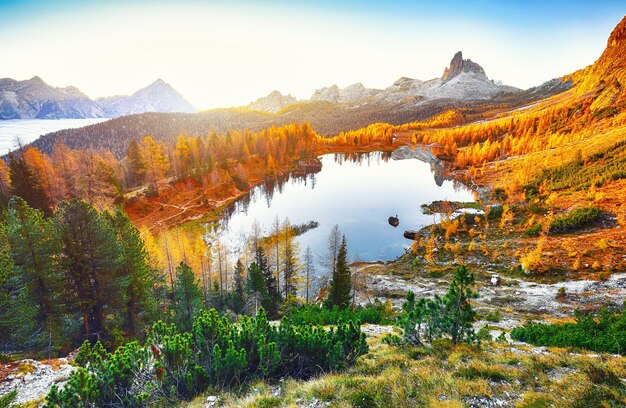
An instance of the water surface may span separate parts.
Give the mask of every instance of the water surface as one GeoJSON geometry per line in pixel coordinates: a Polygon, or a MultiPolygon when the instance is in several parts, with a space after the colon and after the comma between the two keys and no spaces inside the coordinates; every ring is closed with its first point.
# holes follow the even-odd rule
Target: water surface
{"type": "Polygon", "coordinates": [[[396,259],[412,242],[403,237],[404,230],[420,228],[433,222],[433,216],[421,213],[420,205],[443,199],[462,201],[473,201],[473,193],[466,188],[457,186],[451,181],[443,180],[439,173],[436,180],[430,164],[413,159],[393,160],[388,153],[373,152],[368,154],[352,155],[352,159],[339,155],[326,155],[321,157],[323,165],[321,172],[303,177],[293,177],[282,183],[268,183],[254,188],[249,195],[229,208],[230,215],[223,218],[222,225],[228,229],[226,240],[231,243],[237,242],[244,232],[248,231],[256,218],[265,232],[269,232],[276,215],[282,222],[287,216],[292,224],[301,224],[312,220],[319,222],[319,227],[305,233],[297,238],[302,251],[309,245],[317,254],[324,254],[328,236],[334,224],[338,224],[340,229],[346,236],[350,258],[368,261],[396,259]],[[388,217],[396,215],[401,220],[397,229],[388,224],[388,217]]]}
{"type": "Polygon", "coordinates": [[[78,128],[99,123],[108,119],[97,118],[92,119],[59,119],[55,120],[43,119],[30,119],[0,120],[0,156],[18,148],[18,143],[18,138],[23,146],[32,142],[43,135],[60,130],[74,128],[78,128]]]}

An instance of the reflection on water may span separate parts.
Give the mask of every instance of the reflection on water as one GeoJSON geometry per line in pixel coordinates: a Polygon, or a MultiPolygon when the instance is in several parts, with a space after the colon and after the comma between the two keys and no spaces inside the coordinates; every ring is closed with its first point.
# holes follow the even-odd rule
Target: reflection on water
{"type": "Polygon", "coordinates": [[[411,244],[402,236],[405,230],[418,228],[433,222],[433,217],[422,214],[419,205],[442,199],[461,201],[470,201],[474,198],[470,191],[445,179],[445,170],[440,163],[426,163],[414,159],[394,160],[389,152],[327,154],[321,157],[323,167],[321,172],[300,176],[292,176],[279,180],[269,180],[256,187],[247,195],[224,210],[224,216],[221,223],[225,230],[221,236],[235,248],[241,236],[249,230],[254,220],[258,221],[265,232],[269,231],[270,226],[277,216],[281,221],[288,218],[292,224],[302,224],[312,220],[319,222],[319,227],[309,231],[297,238],[303,251],[308,245],[319,255],[325,251],[327,237],[333,225],[337,223],[347,239],[350,257],[366,261],[395,259],[411,244]],[[388,217],[397,215],[401,223],[396,229],[388,224],[388,217]]]}

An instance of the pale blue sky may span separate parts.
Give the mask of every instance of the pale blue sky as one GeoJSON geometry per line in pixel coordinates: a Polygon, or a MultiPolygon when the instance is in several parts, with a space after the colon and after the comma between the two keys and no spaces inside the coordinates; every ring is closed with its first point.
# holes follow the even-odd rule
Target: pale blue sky
{"type": "Polygon", "coordinates": [[[293,1],[206,2],[102,1],[0,1],[0,77],[23,79],[38,75],[54,86],[74,85],[92,97],[132,92],[160,77],[170,83],[199,108],[242,105],[275,89],[302,98],[308,98],[315,89],[335,83],[342,87],[359,81],[370,87],[384,88],[401,76],[428,79],[439,76],[456,51],[481,64],[490,78],[523,88],[569,73],[592,63],[604,49],[608,35],[626,13],[626,1],[526,1],[484,1],[392,2],[319,1],[314,3],[293,1]]]}

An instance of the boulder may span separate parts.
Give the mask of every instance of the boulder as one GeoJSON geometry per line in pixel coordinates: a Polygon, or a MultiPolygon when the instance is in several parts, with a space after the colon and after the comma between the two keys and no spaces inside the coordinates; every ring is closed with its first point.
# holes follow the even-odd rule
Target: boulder
{"type": "Polygon", "coordinates": [[[392,216],[388,218],[388,222],[391,226],[396,227],[399,225],[399,219],[397,215],[394,217],[392,216]]]}

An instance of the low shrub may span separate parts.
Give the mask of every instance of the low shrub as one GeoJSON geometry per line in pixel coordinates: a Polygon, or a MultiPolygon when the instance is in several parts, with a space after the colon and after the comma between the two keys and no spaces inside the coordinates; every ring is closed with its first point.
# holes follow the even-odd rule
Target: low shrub
{"type": "Polygon", "coordinates": [[[494,220],[498,219],[502,216],[503,212],[503,207],[499,205],[497,206],[493,206],[490,210],[487,218],[490,220],[494,220]]]}
{"type": "Polygon", "coordinates": [[[531,322],[521,327],[511,330],[511,337],[516,340],[522,341],[541,346],[574,347],[600,352],[605,352],[615,354],[626,354],[626,315],[621,311],[611,311],[607,309],[603,309],[596,314],[591,313],[584,315],[578,310],[575,314],[575,323],[552,324],[536,323],[531,322]]]}
{"type": "Polygon", "coordinates": [[[550,233],[563,233],[580,229],[587,226],[598,219],[602,213],[596,206],[589,206],[587,207],[579,208],[555,219],[550,224],[550,233]]]}
{"type": "Polygon", "coordinates": [[[625,141],[621,141],[599,152],[590,155],[583,161],[581,155],[571,161],[557,166],[542,169],[538,174],[535,180],[527,187],[527,191],[533,189],[537,191],[539,185],[545,184],[549,190],[554,191],[572,188],[575,190],[583,190],[588,188],[592,185],[600,186],[608,181],[626,178],[626,145],[625,141]]]}
{"type": "Polygon", "coordinates": [[[542,230],[542,226],[540,223],[529,228],[524,232],[524,236],[527,237],[535,237],[539,236],[539,235],[542,230]]]}
{"type": "Polygon", "coordinates": [[[490,311],[485,317],[485,320],[496,323],[501,321],[502,319],[502,315],[500,309],[490,311]]]}
{"type": "Polygon", "coordinates": [[[13,404],[17,397],[17,392],[18,391],[14,390],[2,396],[0,396],[0,407],[4,408],[7,407],[7,408],[13,406],[13,404]]]}
{"type": "Polygon", "coordinates": [[[556,295],[556,299],[559,300],[563,300],[567,297],[567,293],[565,287],[561,286],[558,290],[556,295]]]}
{"type": "Polygon", "coordinates": [[[54,386],[48,395],[46,407],[103,406],[113,407],[163,405],[189,399],[203,392],[210,386],[226,389],[258,379],[307,378],[323,372],[342,370],[368,351],[365,335],[353,321],[328,330],[308,324],[296,325],[285,319],[277,326],[270,325],[264,311],[260,310],[256,317],[240,316],[238,323],[231,323],[228,318],[211,309],[196,317],[190,332],[179,332],[174,325],[158,322],[152,327],[145,345],[132,341],[109,354],[99,342],[93,347],[87,342],[82,346],[75,360],[79,366],[62,389],[54,386]]]}
{"type": "Polygon", "coordinates": [[[317,325],[336,325],[343,322],[353,322],[357,324],[390,324],[393,322],[392,311],[383,304],[377,304],[364,307],[359,307],[344,309],[336,307],[332,308],[322,307],[316,305],[291,306],[283,316],[293,324],[298,325],[308,324],[317,325]]]}

